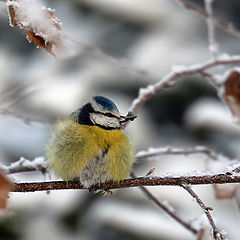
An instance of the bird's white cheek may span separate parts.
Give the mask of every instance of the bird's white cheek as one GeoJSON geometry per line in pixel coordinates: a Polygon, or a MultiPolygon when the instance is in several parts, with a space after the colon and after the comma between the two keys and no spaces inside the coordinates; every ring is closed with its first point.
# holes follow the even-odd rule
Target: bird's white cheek
{"type": "Polygon", "coordinates": [[[119,128],[121,127],[119,121],[115,118],[113,118],[99,114],[95,114],[93,113],[89,115],[91,120],[94,124],[103,126],[108,127],[115,128],[119,128]]]}

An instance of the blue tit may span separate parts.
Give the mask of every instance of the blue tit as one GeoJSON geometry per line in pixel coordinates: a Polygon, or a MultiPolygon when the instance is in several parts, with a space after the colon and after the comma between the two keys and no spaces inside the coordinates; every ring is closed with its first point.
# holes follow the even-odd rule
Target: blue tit
{"type": "Polygon", "coordinates": [[[57,121],[51,133],[47,149],[46,155],[49,160],[49,167],[53,169],[56,176],[61,178],[66,181],[74,180],[78,179],[85,188],[89,188],[93,185],[110,181],[117,182],[124,179],[129,176],[135,158],[132,144],[123,130],[123,123],[129,120],[133,120],[136,116],[134,116],[130,113],[126,116],[121,116],[117,107],[110,99],[102,96],[95,96],[86,104],[76,111],[72,113],[68,119],[57,121]]]}

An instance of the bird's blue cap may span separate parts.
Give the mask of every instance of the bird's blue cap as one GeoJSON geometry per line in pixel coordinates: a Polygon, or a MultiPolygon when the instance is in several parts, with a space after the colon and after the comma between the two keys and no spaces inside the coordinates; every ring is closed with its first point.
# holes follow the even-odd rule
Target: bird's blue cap
{"type": "Polygon", "coordinates": [[[109,99],[105,97],[101,96],[96,96],[92,98],[105,109],[110,110],[108,111],[112,111],[116,109],[117,109],[116,105],[109,99]]]}

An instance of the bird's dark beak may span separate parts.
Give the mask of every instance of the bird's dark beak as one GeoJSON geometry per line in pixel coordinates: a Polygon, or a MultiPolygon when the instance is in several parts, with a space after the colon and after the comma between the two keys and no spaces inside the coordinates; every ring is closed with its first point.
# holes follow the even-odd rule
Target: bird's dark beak
{"type": "Polygon", "coordinates": [[[132,121],[136,118],[138,117],[135,115],[134,116],[132,112],[127,112],[129,113],[125,116],[120,116],[120,122],[121,124],[127,122],[128,121],[132,121]]]}

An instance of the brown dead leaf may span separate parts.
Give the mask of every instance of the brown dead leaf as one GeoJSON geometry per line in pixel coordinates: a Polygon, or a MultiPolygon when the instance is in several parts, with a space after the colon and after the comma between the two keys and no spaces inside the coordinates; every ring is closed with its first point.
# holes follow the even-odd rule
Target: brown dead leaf
{"type": "Polygon", "coordinates": [[[27,35],[27,38],[30,43],[31,42],[33,41],[36,45],[43,48],[48,52],[55,56],[55,54],[52,50],[52,43],[46,42],[45,39],[40,36],[35,35],[35,33],[31,31],[25,30],[22,31],[27,35]]]}
{"type": "Polygon", "coordinates": [[[12,6],[9,6],[10,21],[12,26],[17,26],[17,22],[15,20],[15,12],[12,6]]]}
{"type": "Polygon", "coordinates": [[[239,117],[240,117],[240,72],[233,70],[228,76],[224,83],[224,87],[225,89],[224,94],[224,98],[230,110],[234,116],[239,117]]]}
{"type": "MultiPolygon", "coordinates": [[[[29,42],[33,42],[39,47],[43,47],[46,51],[55,56],[55,54],[53,50],[53,45],[59,48],[63,47],[61,45],[61,37],[60,37],[62,29],[61,27],[61,23],[54,15],[53,11],[48,8],[44,8],[38,10],[43,12],[42,13],[44,19],[41,19],[44,21],[43,24],[41,21],[38,23],[31,23],[30,19],[26,19],[21,16],[20,18],[18,14],[16,13],[22,10],[17,9],[16,5],[12,5],[10,4],[8,8],[9,8],[9,14],[10,22],[12,26],[19,26],[26,35],[29,42]],[[51,29],[44,29],[44,23],[45,21],[46,24],[46,20],[51,29]],[[26,27],[23,23],[25,21],[30,23],[26,27]],[[54,32],[56,33],[54,37],[52,36],[54,32]]],[[[18,0],[10,0],[13,2],[18,2],[18,0]]]]}
{"type": "Polygon", "coordinates": [[[235,197],[237,190],[239,186],[238,184],[214,184],[213,187],[214,187],[215,197],[217,199],[231,199],[235,197]]]}
{"type": "Polygon", "coordinates": [[[11,184],[10,180],[6,177],[4,173],[0,171],[0,209],[6,209],[8,194],[10,190],[11,186],[11,184]]]}

